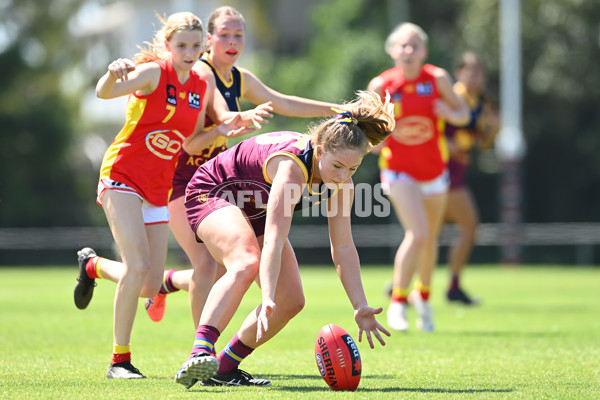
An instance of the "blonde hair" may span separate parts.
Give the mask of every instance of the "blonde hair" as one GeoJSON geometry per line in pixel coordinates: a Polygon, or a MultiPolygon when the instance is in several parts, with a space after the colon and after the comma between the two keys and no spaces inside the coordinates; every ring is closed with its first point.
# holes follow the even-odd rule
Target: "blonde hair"
{"type": "Polygon", "coordinates": [[[408,22],[404,22],[396,26],[396,27],[390,34],[387,38],[385,44],[385,50],[387,54],[391,54],[391,49],[396,42],[398,41],[401,34],[408,30],[414,32],[423,42],[426,48],[428,45],[428,36],[423,29],[419,26],[413,23],[408,22]]]}
{"type": "Polygon", "coordinates": [[[204,34],[201,20],[191,12],[179,12],[171,15],[167,18],[158,14],[157,17],[162,24],[162,28],[156,32],[152,42],[144,42],[145,47],[137,46],[141,50],[133,57],[133,61],[139,64],[153,61],[159,59],[169,59],[169,54],[164,45],[164,40],[169,41],[175,33],[182,31],[200,31],[202,38],[204,34]]]}
{"type": "Polygon", "coordinates": [[[213,11],[209,17],[207,21],[207,32],[212,35],[214,33],[216,20],[222,16],[226,16],[235,17],[239,18],[242,22],[245,30],[245,21],[243,15],[239,11],[234,8],[230,6],[222,6],[213,11]]]}
{"type": "Polygon", "coordinates": [[[363,153],[367,153],[371,147],[383,142],[393,130],[395,125],[393,107],[387,95],[384,103],[378,94],[372,91],[358,91],[356,100],[341,107],[339,114],[326,120],[309,131],[313,147],[320,145],[327,151],[335,151],[341,148],[351,148],[360,149],[363,153]]]}

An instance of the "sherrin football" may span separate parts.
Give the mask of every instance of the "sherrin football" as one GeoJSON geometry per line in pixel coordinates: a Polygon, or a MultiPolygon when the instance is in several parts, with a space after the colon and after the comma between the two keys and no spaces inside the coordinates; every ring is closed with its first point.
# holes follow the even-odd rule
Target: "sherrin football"
{"type": "Polygon", "coordinates": [[[339,391],[354,391],[358,386],[360,381],[362,369],[361,360],[358,348],[351,336],[340,326],[333,324],[328,324],[321,329],[317,336],[315,347],[315,353],[316,363],[320,374],[331,389],[339,391]]]}

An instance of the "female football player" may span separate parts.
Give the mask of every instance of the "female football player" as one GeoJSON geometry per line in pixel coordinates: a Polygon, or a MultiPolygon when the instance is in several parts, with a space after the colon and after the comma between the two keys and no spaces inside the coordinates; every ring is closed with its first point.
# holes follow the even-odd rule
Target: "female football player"
{"type": "Polygon", "coordinates": [[[288,237],[293,211],[326,201],[332,259],[353,308],[360,342],[364,333],[373,349],[373,334],[381,344],[386,345],[380,333],[390,334],[374,317],[383,311],[369,306],[362,286],[359,258],[352,238],[350,220],[354,191],[352,176],[371,147],[383,141],[393,130],[394,122],[392,110],[374,92],[361,92],[357,100],[342,107],[338,114],[312,129],[309,135],[292,132],[276,132],[257,136],[243,141],[200,166],[187,187],[185,204],[189,222],[198,240],[203,242],[216,260],[226,268],[226,272],[212,287],[203,310],[190,356],[177,373],[174,380],[188,388],[200,380],[205,385],[241,385],[270,386],[270,381],[253,377],[238,368],[241,361],[279,332],[304,307],[304,297],[296,258],[288,237]],[[262,303],[248,315],[241,327],[217,358],[211,354],[220,335],[227,326],[249,287],[256,279],[262,291],[262,303]]]}

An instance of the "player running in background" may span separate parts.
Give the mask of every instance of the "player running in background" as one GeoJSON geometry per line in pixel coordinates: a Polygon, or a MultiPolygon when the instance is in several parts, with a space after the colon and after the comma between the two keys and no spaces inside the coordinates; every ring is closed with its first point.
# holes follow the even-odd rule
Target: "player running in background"
{"type": "Polygon", "coordinates": [[[305,302],[297,261],[288,237],[294,210],[326,202],[332,258],[343,286],[352,304],[361,342],[363,333],[373,349],[373,334],[381,344],[385,344],[380,332],[390,334],[374,317],[383,310],[369,307],[362,284],[358,254],[351,233],[351,210],[354,194],[352,176],[371,147],[383,141],[391,132],[394,122],[392,110],[374,92],[361,92],[355,102],[343,106],[339,113],[312,129],[309,136],[294,132],[278,132],[259,135],[243,141],[200,166],[187,188],[185,205],[190,224],[197,236],[227,271],[212,287],[202,314],[190,356],[177,373],[174,380],[188,388],[200,380],[205,385],[241,385],[270,386],[270,381],[253,377],[238,368],[239,364],[257,348],[278,333],[303,307],[305,302]],[[262,293],[262,303],[247,316],[241,327],[217,358],[211,355],[219,336],[227,326],[251,284],[258,279],[262,293]],[[239,198],[250,200],[235,204],[239,198]]]}
{"type": "MultiPolygon", "coordinates": [[[[210,49],[193,68],[203,76],[216,80],[217,87],[227,102],[230,110],[239,111],[242,98],[254,104],[266,103],[272,105],[272,111],[282,115],[300,117],[322,117],[335,114],[331,108],[333,104],[282,94],[266,86],[256,76],[246,69],[234,65],[243,52],[245,44],[245,22],[242,14],[232,7],[226,6],[217,9],[209,16],[207,24],[207,41],[210,49]]],[[[196,328],[210,289],[215,281],[224,271],[221,265],[217,275],[217,264],[204,245],[196,241],[194,232],[190,228],[185,212],[184,197],[186,187],[197,168],[227,148],[227,136],[215,134],[207,134],[202,138],[205,142],[200,153],[192,155],[181,151],[173,182],[173,190],[169,203],[170,220],[169,225],[176,239],[187,255],[192,265],[192,269],[177,271],[173,269],[166,271],[162,288],[157,296],[147,299],[145,304],[148,314],[152,320],[158,322],[163,318],[166,304],[166,295],[180,289],[189,290],[190,302],[195,329],[196,328]]],[[[206,128],[214,123],[207,117],[206,128]]]]}
{"type": "MultiPolygon", "coordinates": [[[[105,278],[117,283],[114,306],[113,355],[107,378],[146,378],[143,374],[131,364],[130,339],[139,297],[155,296],[160,287],[166,262],[169,218],[167,205],[179,149],[193,144],[198,133],[203,130],[206,105],[213,100],[212,90],[207,90],[207,83],[192,68],[201,54],[204,36],[201,22],[192,12],[175,13],[167,19],[159,17],[162,26],[148,45],[131,60],[119,59],[111,63],[106,74],[100,78],[96,88],[97,97],[107,99],[129,95],[125,124],[106,152],[101,167],[97,198],[105,213],[113,236],[122,256],[123,264],[98,257],[92,249],[84,248],[78,252],[79,276],[74,291],[74,300],[77,308],[86,309],[92,297],[96,278],[105,278]]],[[[223,106],[221,116],[232,117],[230,121],[213,128],[221,134],[247,132],[243,127],[235,129],[242,122],[239,114],[230,112],[223,106]]],[[[255,115],[248,114],[248,125],[255,115]]]]}
{"type": "Polygon", "coordinates": [[[448,166],[450,181],[445,218],[445,222],[458,224],[459,236],[449,252],[449,261],[451,280],[447,293],[447,299],[452,302],[459,302],[466,305],[473,305],[479,302],[472,298],[463,291],[460,282],[460,276],[468,260],[472,250],[479,222],[479,218],[476,203],[466,181],[466,174],[470,161],[472,148],[477,145],[479,149],[485,149],[492,145],[494,139],[499,129],[499,119],[497,111],[493,103],[485,93],[485,69],[479,57],[470,51],[461,55],[455,74],[457,80],[454,86],[454,91],[465,100],[470,109],[470,119],[467,125],[457,126],[447,123],[445,133],[450,155],[448,166]]]}
{"type": "Polygon", "coordinates": [[[391,303],[387,311],[388,326],[395,330],[404,331],[408,329],[407,306],[410,282],[417,269],[420,280],[411,298],[418,314],[417,324],[423,331],[434,331],[434,325],[429,298],[433,271],[437,261],[437,238],[443,222],[448,189],[447,150],[443,134],[444,122],[448,121],[458,125],[467,123],[469,117],[467,104],[453,92],[450,75],[443,69],[424,62],[428,54],[427,45],[428,37],[420,27],[411,23],[402,23],[390,34],[384,47],[396,65],[371,80],[367,88],[381,94],[388,90],[395,108],[396,125],[392,135],[375,151],[380,151],[381,180],[399,219],[405,230],[404,237],[395,255],[391,303]]]}

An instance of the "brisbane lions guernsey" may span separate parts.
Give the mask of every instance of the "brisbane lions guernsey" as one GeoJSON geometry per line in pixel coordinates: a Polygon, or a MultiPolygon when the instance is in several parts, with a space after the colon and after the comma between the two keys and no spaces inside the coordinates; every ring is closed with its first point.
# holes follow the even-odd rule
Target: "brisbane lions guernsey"
{"type": "Polygon", "coordinates": [[[466,175],[470,157],[470,152],[475,145],[480,134],[484,130],[492,105],[488,97],[483,94],[476,96],[470,95],[467,91],[465,86],[461,81],[454,83],[454,91],[465,100],[469,107],[470,111],[470,120],[468,124],[464,126],[457,126],[447,123],[445,129],[445,135],[447,139],[452,141],[456,144],[459,155],[449,159],[448,166],[450,174],[450,182],[451,188],[463,187],[466,183],[466,175]]]}
{"type": "Polygon", "coordinates": [[[162,70],[158,86],[151,94],[142,96],[132,93],[128,100],[125,124],[105,153],[101,168],[100,179],[110,179],[127,185],[135,189],[145,200],[156,206],[166,206],[167,204],[177,158],[184,139],[193,133],[206,90],[206,82],[192,69],[188,81],[182,86],[170,61],[155,60],[162,70]]]}
{"type": "Polygon", "coordinates": [[[381,152],[379,163],[380,168],[406,173],[419,182],[432,180],[442,174],[446,167],[448,153],[444,135],[444,121],[438,118],[434,113],[434,102],[440,98],[436,83],[434,72],[440,68],[427,63],[422,69],[420,75],[414,80],[406,80],[400,67],[396,67],[383,72],[380,76],[383,80],[382,92],[389,91],[395,110],[396,127],[393,133],[386,139],[385,146],[381,152]]]}
{"type": "Polygon", "coordinates": [[[299,133],[288,131],[263,134],[247,139],[227,150],[204,164],[199,168],[187,187],[186,196],[186,205],[191,202],[198,203],[206,202],[210,197],[221,197],[234,203],[241,198],[239,192],[250,198],[241,205],[237,205],[245,210],[248,216],[264,216],[272,183],[267,175],[266,166],[269,160],[276,156],[282,155],[295,161],[302,170],[307,184],[301,199],[295,206],[295,210],[312,206],[318,204],[323,200],[334,195],[334,191],[327,189],[322,191],[323,185],[313,186],[312,182],[314,171],[314,150],[310,142],[310,136],[299,133]]]}
{"type": "MultiPolygon", "coordinates": [[[[199,166],[223,151],[227,149],[227,138],[219,136],[206,148],[201,152],[197,154],[191,155],[182,150],[180,153],[173,181],[173,192],[170,201],[185,195],[185,188],[199,166]]],[[[237,112],[241,111],[241,98],[243,91],[243,76],[239,70],[234,66],[231,71],[229,79],[229,83],[219,74],[209,60],[203,57],[199,61],[206,64],[211,70],[215,78],[217,88],[225,100],[230,111],[237,112]]],[[[205,120],[205,130],[211,129],[216,125],[207,114],[205,120]]]]}

